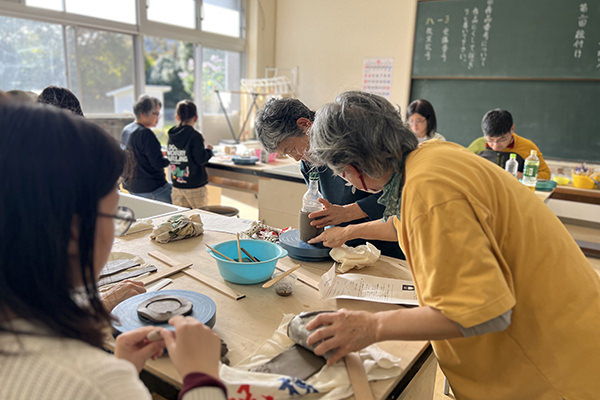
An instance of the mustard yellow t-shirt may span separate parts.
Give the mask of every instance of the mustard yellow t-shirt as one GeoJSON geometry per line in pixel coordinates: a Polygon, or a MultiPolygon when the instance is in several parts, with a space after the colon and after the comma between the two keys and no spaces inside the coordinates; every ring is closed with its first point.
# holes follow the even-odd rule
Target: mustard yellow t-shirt
{"type": "Polygon", "coordinates": [[[496,317],[512,308],[512,324],[504,331],[467,338],[432,341],[436,356],[458,399],[488,400],[551,399],[600,399],[600,280],[566,229],[543,202],[507,172],[458,145],[446,142],[426,142],[407,157],[400,219],[393,218],[400,244],[411,267],[420,304],[438,309],[448,318],[466,327],[471,327],[496,317]]]}

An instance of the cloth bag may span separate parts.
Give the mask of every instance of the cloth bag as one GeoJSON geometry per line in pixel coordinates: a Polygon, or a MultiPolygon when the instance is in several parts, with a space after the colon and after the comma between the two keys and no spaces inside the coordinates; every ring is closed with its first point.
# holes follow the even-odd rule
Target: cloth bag
{"type": "MultiPolygon", "coordinates": [[[[219,376],[228,389],[228,396],[230,400],[247,399],[281,400],[306,396],[312,399],[334,400],[348,398],[353,392],[344,361],[341,361],[332,366],[325,365],[321,370],[305,381],[289,376],[256,372],[252,372],[248,370],[265,363],[294,344],[287,336],[287,325],[295,315],[285,314],[278,328],[270,339],[261,345],[257,351],[234,367],[221,364],[219,376]]],[[[370,345],[359,353],[369,380],[379,380],[391,378],[399,375],[402,371],[400,364],[400,359],[382,350],[377,345],[370,345]]]]}
{"type": "Polygon", "coordinates": [[[199,214],[194,214],[188,217],[181,215],[174,215],[154,229],[150,236],[151,239],[161,243],[165,243],[197,236],[203,233],[203,224],[199,214]]]}

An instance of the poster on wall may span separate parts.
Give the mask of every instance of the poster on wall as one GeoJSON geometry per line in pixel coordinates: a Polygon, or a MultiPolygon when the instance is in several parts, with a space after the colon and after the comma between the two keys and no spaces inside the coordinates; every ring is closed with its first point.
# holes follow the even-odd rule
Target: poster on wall
{"type": "Polygon", "coordinates": [[[371,93],[379,95],[389,100],[391,93],[393,58],[365,58],[363,65],[363,77],[362,90],[371,93]]]}

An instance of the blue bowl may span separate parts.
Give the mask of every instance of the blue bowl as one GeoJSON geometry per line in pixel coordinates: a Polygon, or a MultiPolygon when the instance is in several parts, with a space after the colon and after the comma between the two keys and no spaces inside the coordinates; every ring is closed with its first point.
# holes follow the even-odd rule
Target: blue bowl
{"type": "MultiPolygon", "coordinates": [[[[261,261],[257,262],[250,261],[236,262],[229,261],[207,248],[208,253],[216,260],[219,271],[223,278],[227,281],[238,284],[256,284],[270,279],[277,263],[278,259],[287,256],[288,252],[278,245],[268,241],[247,239],[245,240],[240,240],[240,246],[254,257],[261,261]]],[[[237,240],[230,240],[213,246],[214,249],[235,260],[238,259],[237,240]]],[[[249,259],[242,251],[242,259],[248,260],[249,259]]]]}

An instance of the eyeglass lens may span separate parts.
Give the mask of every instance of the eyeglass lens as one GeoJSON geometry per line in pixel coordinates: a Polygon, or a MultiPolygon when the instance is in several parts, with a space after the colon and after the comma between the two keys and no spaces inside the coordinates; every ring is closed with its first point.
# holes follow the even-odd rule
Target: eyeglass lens
{"type": "Polygon", "coordinates": [[[118,236],[122,235],[127,232],[127,231],[135,220],[133,210],[127,207],[119,206],[115,215],[115,218],[113,219],[115,228],[115,234],[118,236]]]}

